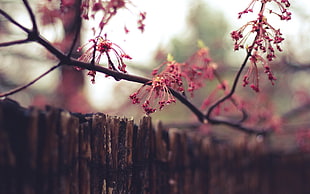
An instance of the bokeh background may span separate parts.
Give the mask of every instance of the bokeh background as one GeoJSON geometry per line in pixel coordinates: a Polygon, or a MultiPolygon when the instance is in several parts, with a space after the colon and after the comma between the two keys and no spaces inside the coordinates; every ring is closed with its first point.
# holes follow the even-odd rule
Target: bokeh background
{"type": "MultiPolygon", "coordinates": [[[[255,18],[254,14],[245,15],[241,20],[237,19],[238,13],[246,8],[250,1],[240,0],[231,1],[227,0],[155,0],[132,0],[133,5],[119,13],[117,17],[112,20],[106,30],[109,39],[118,45],[134,59],[127,62],[129,73],[149,77],[153,69],[164,61],[168,53],[172,54],[177,61],[182,62],[197,50],[197,40],[202,40],[209,48],[213,61],[218,64],[218,71],[222,79],[227,80],[230,85],[245,55],[244,51],[234,52],[230,32],[237,29],[250,20],[255,18]],[[145,32],[143,33],[136,29],[136,11],[146,11],[145,32]],[[123,32],[124,24],[131,31],[127,34],[123,32]]],[[[80,113],[101,112],[112,115],[139,118],[144,115],[143,109],[138,105],[132,105],[128,96],[139,88],[140,84],[124,81],[117,81],[102,74],[96,75],[96,84],[92,84],[86,72],[64,67],[51,73],[29,88],[9,97],[16,100],[23,106],[37,106],[43,108],[47,104],[80,113]]],[[[271,16],[268,20],[276,28],[280,28],[284,36],[285,40],[282,46],[284,51],[278,54],[278,58],[271,66],[277,78],[276,84],[272,86],[262,75],[261,84],[261,92],[257,94],[249,88],[243,88],[241,81],[236,92],[246,100],[261,103],[258,99],[268,99],[268,103],[272,104],[275,114],[284,115],[291,113],[291,110],[310,103],[309,88],[310,80],[309,76],[310,54],[309,40],[310,22],[310,1],[292,1],[292,20],[288,22],[280,21],[276,18],[271,16]]],[[[58,62],[40,46],[34,43],[26,44],[0,48],[0,93],[27,83],[58,62]]],[[[52,10],[56,10],[60,7],[56,0],[47,5],[45,1],[32,0],[30,2],[36,14],[41,34],[64,52],[68,51],[74,30],[78,22],[74,14],[67,10],[60,15],[53,15],[52,10]]],[[[159,119],[168,122],[195,121],[196,119],[188,109],[178,102],[152,115],[155,120],[159,119]]],[[[31,23],[22,2],[15,0],[0,0],[0,7],[8,12],[18,21],[31,28],[31,23]]],[[[25,34],[0,15],[0,42],[4,42],[24,38],[25,34]]],[[[192,101],[199,107],[203,101],[218,84],[216,81],[208,83],[196,94],[192,101]]],[[[86,43],[92,36],[91,28],[96,25],[96,22],[83,22],[79,45],[86,43]]],[[[304,111],[293,122],[287,123],[287,128],[298,126],[307,126],[308,111],[304,111]]],[[[78,57],[80,53],[75,52],[73,56],[78,57]]]]}

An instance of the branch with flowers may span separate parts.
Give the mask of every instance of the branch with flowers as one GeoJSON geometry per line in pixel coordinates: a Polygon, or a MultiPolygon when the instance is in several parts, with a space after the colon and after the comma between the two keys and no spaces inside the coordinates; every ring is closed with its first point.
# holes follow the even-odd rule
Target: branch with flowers
{"type": "MultiPolygon", "coordinates": [[[[291,20],[291,14],[288,10],[290,4],[288,0],[253,0],[245,10],[239,13],[239,18],[255,10],[256,6],[260,7],[256,19],[248,22],[240,28],[232,32],[231,36],[234,41],[234,50],[245,49],[246,55],[233,81],[231,88],[222,80],[217,71],[217,64],[210,58],[208,48],[201,42],[198,50],[187,61],[180,63],[174,60],[173,56],[168,55],[167,60],[152,71],[151,78],[146,78],[128,73],[126,69],[126,61],[132,59],[121,47],[108,38],[107,34],[103,33],[106,26],[120,9],[126,9],[133,5],[131,1],[115,0],[103,0],[99,1],[83,0],[81,4],[82,13],[81,17],[86,20],[95,19],[97,15],[101,17],[97,27],[92,29],[95,36],[77,50],[82,53],[80,57],[76,59],[71,56],[79,31],[79,29],[72,41],[71,49],[67,55],[59,50],[48,41],[40,35],[35,15],[27,0],[23,0],[24,5],[28,12],[32,25],[30,30],[15,20],[5,11],[0,8],[0,15],[19,28],[27,34],[26,39],[0,43],[0,47],[4,47],[33,42],[38,43],[58,59],[58,64],[54,66],[31,82],[25,85],[7,92],[0,93],[0,97],[6,97],[27,88],[43,77],[59,67],[66,65],[81,70],[87,69],[92,83],[94,83],[97,71],[113,78],[117,81],[125,80],[142,84],[140,88],[129,96],[133,104],[140,104],[144,111],[148,115],[162,109],[166,106],[174,103],[178,100],[193,112],[201,123],[220,124],[229,126],[247,133],[264,134],[274,131],[274,126],[255,127],[247,125],[248,113],[246,107],[242,107],[242,101],[235,96],[235,92],[245,68],[249,64],[248,69],[242,79],[243,86],[249,86],[256,92],[260,92],[259,79],[261,73],[266,74],[272,85],[276,80],[269,63],[276,58],[276,52],[282,52],[280,45],[284,39],[279,29],[275,29],[267,20],[268,16],[272,14],[278,16],[280,20],[291,20]],[[194,96],[195,92],[211,80],[217,80],[219,84],[217,88],[207,96],[201,109],[194,105],[189,99],[194,96]],[[224,102],[228,104],[241,114],[238,119],[227,116],[221,116],[220,108],[224,106],[224,102]],[[223,92],[223,97],[215,99],[216,93],[223,92]],[[100,65],[104,59],[107,66],[100,65]],[[260,72],[259,66],[263,67],[263,72],[260,72]],[[271,10],[272,6],[276,8],[271,10]]],[[[137,11],[137,28],[143,32],[145,27],[144,22],[147,13],[137,11]]],[[[70,1],[60,1],[62,7],[70,5],[70,1]]],[[[124,31],[129,31],[125,26],[124,31]]]]}

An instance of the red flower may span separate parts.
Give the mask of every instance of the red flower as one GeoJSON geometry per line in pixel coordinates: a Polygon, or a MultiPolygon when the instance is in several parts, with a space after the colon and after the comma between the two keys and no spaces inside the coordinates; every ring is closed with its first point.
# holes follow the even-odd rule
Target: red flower
{"type": "MultiPolygon", "coordinates": [[[[250,46],[246,46],[247,50],[255,52],[250,57],[250,61],[251,65],[243,80],[243,87],[251,83],[251,88],[257,92],[259,91],[258,69],[257,64],[261,63],[265,69],[265,73],[268,75],[268,79],[274,84],[275,78],[272,73],[269,65],[268,64],[269,61],[273,61],[276,57],[275,50],[282,51],[280,44],[284,39],[279,29],[275,29],[272,25],[268,23],[267,19],[264,14],[268,9],[270,14],[275,14],[279,16],[281,20],[291,20],[291,13],[286,9],[291,6],[288,0],[281,0],[281,3],[277,0],[272,0],[268,1],[264,0],[259,0],[262,2],[260,11],[256,20],[253,20],[247,23],[236,31],[231,32],[231,36],[234,41],[234,50],[238,50],[245,47],[246,42],[250,35],[254,35],[255,40],[250,46]],[[278,13],[266,8],[268,3],[272,3],[272,2],[276,4],[280,13],[278,13]]],[[[253,11],[253,8],[257,0],[252,0],[249,6],[243,11],[239,13],[239,18],[244,14],[248,13],[253,11]]]]}
{"type": "Polygon", "coordinates": [[[209,51],[207,47],[202,47],[195,53],[190,57],[184,65],[182,71],[182,75],[185,79],[187,81],[188,85],[187,91],[190,92],[191,96],[193,96],[193,92],[199,89],[204,86],[205,79],[206,80],[212,80],[214,77],[214,71],[217,67],[218,66],[214,63],[213,63],[209,55],[209,51]]]}
{"type": "Polygon", "coordinates": [[[161,110],[165,106],[177,102],[171,92],[171,89],[173,89],[184,94],[185,92],[184,85],[188,86],[187,91],[193,96],[194,91],[202,87],[204,84],[203,82],[207,79],[213,79],[213,72],[216,67],[211,61],[208,50],[206,47],[200,49],[185,63],[179,63],[175,61],[171,55],[168,55],[166,62],[162,64],[152,72],[153,78],[151,82],[144,85],[136,92],[130,96],[133,104],[139,104],[142,100],[143,102],[142,106],[146,114],[151,114],[157,110],[161,110]],[[187,81],[187,84],[184,84],[183,81],[187,81]]]}
{"type": "Polygon", "coordinates": [[[248,84],[252,84],[250,86],[254,91],[259,92],[259,73],[257,65],[260,64],[262,65],[265,70],[264,73],[266,73],[268,77],[268,78],[271,82],[273,86],[274,84],[274,80],[275,82],[276,78],[273,74],[269,66],[268,65],[267,61],[262,58],[258,53],[257,55],[257,51],[255,51],[250,58],[250,60],[251,66],[249,67],[247,72],[243,79],[243,85],[244,87],[248,85],[248,84]]]}
{"type": "Polygon", "coordinates": [[[133,104],[138,104],[142,101],[144,101],[142,106],[146,114],[150,114],[155,112],[156,110],[160,110],[166,105],[177,102],[171,93],[170,88],[182,92],[184,91],[183,86],[181,75],[181,67],[183,64],[173,61],[169,61],[164,63],[158,68],[153,70],[152,75],[153,75],[153,79],[150,85],[147,84],[142,86],[139,90],[131,95],[130,96],[133,104]]]}
{"type": "MultiPolygon", "coordinates": [[[[78,51],[80,51],[85,47],[87,47],[86,51],[78,58],[78,60],[89,63],[94,63],[99,64],[101,59],[102,55],[105,55],[107,59],[108,63],[108,68],[116,71],[120,71],[124,73],[126,73],[126,65],[123,60],[124,58],[128,59],[132,58],[124,52],[118,45],[105,38],[99,36],[97,37],[89,40],[89,42],[78,49],[78,51]],[[110,55],[111,51],[114,55],[118,65],[116,69],[110,55]]],[[[92,71],[87,74],[91,76],[93,76],[92,81],[94,84],[95,72],[92,71]]]]}
{"type": "MultiPolygon", "coordinates": [[[[94,19],[97,13],[101,13],[102,14],[101,19],[99,23],[99,35],[100,35],[103,29],[113,16],[115,16],[120,9],[125,9],[129,10],[130,5],[132,6],[131,7],[135,8],[131,1],[125,0],[101,0],[97,1],[89,0],[83,0],[82,5],[82,17],[87,20],[91,18],[94,19]]],[[[143,32],[144,28],[144,22],[146,14],[145,12],[139,12],[139,10],[136,14],[139,18],[137,22],[138,24],[137,28],[143,32]]],[[[125,30],[128,34],[129,31],[126,26],[125,30]]],[[[134,13],[134,10],[130,10],[131,13],[134,13]]]]}

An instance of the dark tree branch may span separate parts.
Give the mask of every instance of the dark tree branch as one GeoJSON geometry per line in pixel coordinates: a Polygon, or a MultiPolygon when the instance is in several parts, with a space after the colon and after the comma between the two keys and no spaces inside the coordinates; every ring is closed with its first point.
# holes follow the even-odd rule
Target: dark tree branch
{"type": "Polygon", "coordinates": [[[59,64],[54,66],[42,74],[32,81],[20,87],[14,89],[7,92],[2,93],[1,92],[0,97],[6,97],[12,95],[25,89],[32,85],[42,78],[44,77],[51,72],[57,68],[60,67],[60,62],[59,64]]]}
{"type": "Polygon", "coordinates": [[[237,130],[240,131],[250,134],[263,135],[267,135],[273,132],[272,130],[265,128],[267,129],[256,129],[252,127],[247,127],[243,125],[239,122],[235,122],[231,120],[217,119],[213,119],[209,122],[212,124],[217,125],[225,125],[237,130]]]}
{"type": "Polygon", "coordinates": [[[28,0],[23,0],[23,2],[30,16],[32,24],[33,25],[32,30],[34,33],[38,33],[38,28],[36,22],[35,16],[29,4],[28,0]]]}
{"type": "Polygon", "coordinates": [[[82,24],[82,19],[80,15],[81,15],[81,11],[80,6],[81,8],[81,1],[83,0],[78,0],[77,6],[76,4],[75,6],[76,18],[74,22],[75,22],[74,29],[75,27],[75,30],[74,37],[72,41],[71,46],[67,55],[69,57],[71,57],[73,51],[79,38],[80,34],[80,32],[82,24]]]}
{"type": "Polygon", "coordinates": [[[56,57],[63,63],[61,64],[68,64],[70,62],[70,58],[63,53],[63,52],[56,48],[48,41],[43,37],[41,35],[37,34],[37,36],[36,36],[34,41],[38,42],[40,44],[44,47],[51,53],[56,57]]]}
{"type": "Polygon", "coordinates": [[[227,95],[220,99],[214,104],[210,107],[205,115],[209,122],[213,123],[214,122],[219,122],[218,120],[211,118],[211,114],[214,109],[222,103],[228,99],[232,97],[233,93],[234,94],[238,84],[238,82],[242,72],[246,65],[250,56],[251,56],[252,49],[251,49],[247,51],[247,54],[240,68],[235,77],[232,87],[230,91],[227,95]]]}
{"type": "Polygon", "coordinates": [[[11,45],[22,44],[30,42],[29,41],[28,37],[27,39],[21,40],[17,40],[8,42],[0,43],[0,47],[13,46],[11,45]]]}
{"type": "MultiPolygon", "coordinates": [[[[59,64],[53,67],[38,77],[34,80],[25,85],[8,92],[0,94],[0,97],[8,96],[18,92],[28,87],[55,69],[63,65],[75,66],[81,68],[103,73],[109,76],[113,77],[117,80],[125,80],[140,83],[146,85],[152,85],[152,80],[142,77],[128,74],[117,71],[101,66],[97,65],[93,63],[87,63],[79,61],[70,57],[74,47],[74,42],[76,42],[78,35],[78,31],[76,34],[74,39],[70,50],[68,55],[66,55],[61,51],[54,47],[52,44],[39,34],[37,27],[35,18],[31,8],[27,0],[23,0],[24,3],[30,15],[33,25],[33,29],[29,30],[17,22],[7,14],[7,13],[0,9],[0,14],[27,33],[28,33],[28,39],[20,41],[21,44],[27,41],[35,41],[41,45],[56,57],[58,58],[59,64]]],[[[223,119],[219,119],[211,118],[211,114],[215,107],[228,99],[230,99],[235,92],[237,85],[238,81],[245,66],[251,54],[253,46],[247,52],[246,57],[239,70],[234,80],[234,82],[230,92],[210,107],[206,115],[205,115],[183,95],[169,87],[170,92],[182,103],[192,111],[197,117],[199,121],[203,123],[208,122],[212,124],[221,124],[229,126],[237,129],[247,133],[258,134],[265,134],[268,132],[264,130],[259,131],[254,129],[243,126],[240,121],[236,123],[232,121],[223,119]]],[[[9,43],[2,43],[7,45],[12,44],[19,44],[14,42],[9,43]]]]}
{"type": "MultiPolygon", "coordinates": [[[[248,117],[247,111],[243,108],[240,110],[238,110],[242,113],[242,117],[239,121],[239,123],[241,123],[245,121],[248,117]]],[[[220,76],[218,74],[216,70],[215,69],[214,74],[219,83],[223,85],[223,87],[225,87],[224,83],[220,76]]],[[[238,104],[234,98],[232,97],[231,96],[230,100],[233,105],[237,108],[238,108],[238,104]]]]}
{"type": "Polygon", "coordinates": [[[29,34],[29,33],[32,31],[23,26],[12,18],[9,14],[7,14],[4,10],[0,9],[0,14],[2,15],[9,21],[21,29],[25,32],[29,34]]]}
{"type": "Polygon", "coordinates": [[[72,41],[71,46],[67,55],[69,57],[71,57],[73,51],[75,47],[75,46],[80,34],[80,30],[81,24],[79,24],[76,30],[76,32],[72,41]]]}
{"type": "Polygon", "coordinates": [[[105,67],[97,65],[92,65],[94,64],[82,62],[72,58],[68,61],[67,60],[66,65],[74,66],[89,70],[91,70],[106,74],[109,76],[111,76],[116,79],[119,80],[125,80],[138,83],[145,84],[149,84],[147,83],[152,81],[151,80],[147,78],[142,77],[129,74],[126,74],[121,72],[115,71],[105,67]]]}
{"type": "Polygon", "coordinates": [[[206,121],[206,120],[203,113],[194,105],[189,101],[187,100],[189,99],[185,98],[183,94],[181,94],[178,92],[170,88],[169,89],[170,91],[174,97],[175,97],[188,108],[193,112],[201,123],[205,123],[206,121]]]}

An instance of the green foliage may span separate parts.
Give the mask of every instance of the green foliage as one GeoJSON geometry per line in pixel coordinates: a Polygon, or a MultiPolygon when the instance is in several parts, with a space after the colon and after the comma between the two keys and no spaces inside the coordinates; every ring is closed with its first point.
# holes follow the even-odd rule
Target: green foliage
{"type": "Polygon", "coordinates": [[[197,1],[193,1],[193,6],[189,13],[187,22],[190,30],[187,38],[183,36],[181,37],[175,37],[171,42],[171,52],[177,61],[183,61],[187,59],[190,55],[196,51],[197,47],[197,41],[203,42],[210,50],[211,56],[215,61],[219,62],[223,62],[227,52],[228,44],[225,39],[228,35],[228,24],[225,19],[222,13],[216,10],[212,10],[203,0],[199,0],[197,1]]]}

